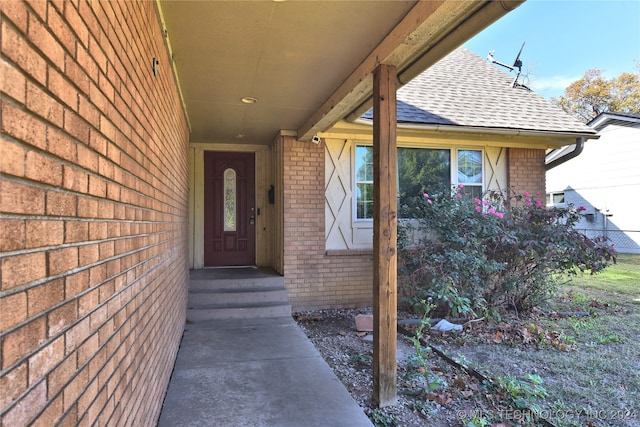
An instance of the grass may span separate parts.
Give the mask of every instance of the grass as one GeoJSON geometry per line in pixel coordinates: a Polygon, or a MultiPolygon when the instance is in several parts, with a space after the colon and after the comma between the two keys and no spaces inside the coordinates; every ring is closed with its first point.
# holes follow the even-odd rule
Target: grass
{"type": "Polygon", "coordinates": [[[546,330],[556,332],[564,342],[571,345],[571,351],[561,351],[557,348],[545,347],[537,349],[522,345],[508,345],[477,341],[458,348],[451,342],[450,350],[463,354],[466,358],[479,364],[488,375],[521,378],[528,374],[537,374],[543,380],[547,395],[540,405],[555,426],[640,426],[640,375],[640,255],[620,255],[616,264],[593,276],[586,274],[575,277],[569,285],[561,288],[560,293],[546,309],[561,311],[585,311],[591,314],[585,317],[542,317],[534,321],[546,330]]]}
{"type": "MultiPolygon", "coordinates": [[[[625,414],[625,410],[640,406],[640,364],[639,360],[640,348],[638,332],[640,328],[640,255],[621,254],[614,265],[595,275],[582,275],[575,277],[568,287],[561,290],[565,299],[559,298],[557,303],[562,310],[562,304],[590,312],[592,316],[579,318],[571,317],[547,321],[547,327],[554,328],[575,342],[576,350],[569,353],[548,353],[543,361],[534,357],[549,373],[549,399],[556,409],[562,409],[569,413],[599,413],[611,416],[593,420],[595,425],[640,425],[640,414],[625,414]]],[[[578,417],[570,417],[564,420],[557,420],[557,425],[579,425],[578,417]]]]}
{"type": "Polygon", "coordinates": [[[640,302],[640,255],[623,254],[619,254],[616,264],[610,266],[600,273],[593,275],[584,274],[574,278],[572,285],[587,289],[591,289],[615,293],[631,297],[631,301],[640,302]]]}

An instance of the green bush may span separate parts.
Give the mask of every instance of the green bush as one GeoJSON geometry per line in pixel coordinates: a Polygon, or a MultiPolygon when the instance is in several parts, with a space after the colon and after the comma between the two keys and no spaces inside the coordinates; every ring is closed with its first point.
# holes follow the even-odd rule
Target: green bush
{"type": "Polygon", "coordinates": [[[593,275],[615,261],[615,250],[605,238],[590,239],[572,228],[582,216],[583,207],[549,208],[528,194],[518,195],[493,191],[487,192],[481,200],[465,194],[464,186],[460,185],[448,196],[430,196],[426,194],[409,201],[400,208],[401,218],[417,218],[413,220],[401,220],[399,228],[399,275],[401,290],[415,302],[431,299],[445,315],[457,317],[471,317],[478,311],[484,312],[504,308],[527,311],[549,298],[557,289],[560,278],[590,270],[593,275]]]}

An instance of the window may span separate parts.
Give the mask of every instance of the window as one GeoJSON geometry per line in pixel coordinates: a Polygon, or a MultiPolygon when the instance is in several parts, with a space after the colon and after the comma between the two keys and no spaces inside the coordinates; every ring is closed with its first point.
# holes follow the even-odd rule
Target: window
{"type": "Polygon", "coordinates": [[[236,172],[232,169],[226,169],[224,172],[224,187],[223,191],[224,203],[224,231],[236,231],[236,172]]]}
{"type": "MultiPolygon", "coordinates": [[[[474,197],[481,197],[483,190],[483,156],[481,150],[467,150],[420,148],[398,148],[398,205],[402,206],[408,199],[427,193],[431,195],[442,194],[451,191],[451,185],[464,184],[464,192],[474,197]],[[452,166],[452,153],[456,164],[452,166]]],[[[356,146],[355,177],[356,195],[355,199],[356,209],[356,220],[368,220],[373,218],[373,146],[356,146]]]]}
{"type": "Polygon", "coordinates": [[[358,146],[356,148],[356,210],[358,219],[373,219],[373,151],[372,147],[358,146]]]}
{"type": "Polygon", "coordinates": [[[431,194],[443,194],[451,190],[451,154],[449,149],[428,149],[398,148],[398,202],[399,206],[406,204],[407,200],[426,193],[431,194]]]}
{"type": "Polygon", "coordinates": [[[553,192],[551,193],[547,193],[547,204],[548,206],[557,205],[564,205],[565,203],[565,193],[563,192],[553,192]]]}
{"type": "Polygon", "coordinates": [[[457,184],[463,184],[464,186],[463,193],[478,198],[482,197],[483,183],[482,151],[477,150],[458,150],[457,173],[457,184]]]}

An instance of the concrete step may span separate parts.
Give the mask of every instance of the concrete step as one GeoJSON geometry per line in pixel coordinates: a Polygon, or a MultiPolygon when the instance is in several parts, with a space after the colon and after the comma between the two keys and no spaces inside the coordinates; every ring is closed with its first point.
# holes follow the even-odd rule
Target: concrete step
{"type": "Polygon", "coordinates": [[[241,319],[262,318],[291,317],[291,306],[287,303],[283,304],[278,302],[266,302],[262,303],[249,305],[245,304],[213,304],[203,305],[187,310],[187,320],[195,322],[217,319],[241,319]]]}
{"type": "Polygon", "coordinates": [[[187,318],[192,321],[281,317],[291,317],[291,309],[284,283],[284,277],[273,273],[273,271],[264,269],[227,269],[223,270],[200,270],[191,272],[187,318]]]}
{"type": "Polygon", "coordinates": [[[262,288],[226,289],[191,291],[189,294],[188,308],[196,308],[203,305],[218,304],[245,304],[249,305],[257,303],[270,302],[279,302],[284,304],[288,304],[288,295],[286,291],[283,287],[266,287],[262,288]]]}
{"type": "Polygon", "coordinates": [[[206,279],[196,279],[192,278],[190,281],[190,292],[217,290],[234,289],[246,289],[269,288],[284,288],[284,277],[280,276],[268,276],[266,277],[232,278],[206,279]]]}

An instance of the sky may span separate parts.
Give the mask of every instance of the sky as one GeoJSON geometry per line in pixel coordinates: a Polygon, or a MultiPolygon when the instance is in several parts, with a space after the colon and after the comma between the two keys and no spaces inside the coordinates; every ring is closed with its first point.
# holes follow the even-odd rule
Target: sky
{"type": "Polygon", "coordinates": [[[623,72],[639,72],[640,56],[640,0],[528,0],[468,41],[465,46],[482,57],[486,57],[489,51],[495,51],[494,58],[499,62],[512,65],[521,46],[525,43],[521,56],[524,79],[520,81],[545,98],[561,96],[569,84],[582,77],[588,69],[597,68],[603,70],[603,76],[608,79],[616,77],[623,72]]]}

